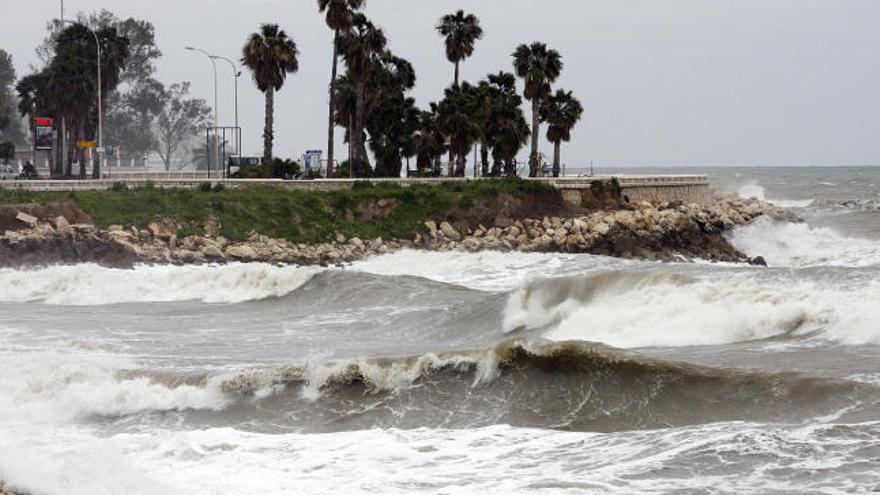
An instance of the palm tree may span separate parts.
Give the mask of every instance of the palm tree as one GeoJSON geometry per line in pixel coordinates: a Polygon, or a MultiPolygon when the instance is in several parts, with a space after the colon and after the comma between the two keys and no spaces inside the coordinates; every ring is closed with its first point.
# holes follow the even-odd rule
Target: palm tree
{"type": "Polygon", "coordinates": [[[479,19],[474,14],[465,14],[463,10],[459,10],[455,13],[447,15],[442,18],[436,27],[441,36],[445,38],[445,42],[447,59],[455,65],[454,85],[459,85],[459,63],[473,54],[476,41],[482,38],[483,34],[479,19]]]}
{"type": "Polygon", "coordinates": [[[505,175],[516,175],[516,168],[515,159],[517,154],[526,143],[530,134],[529,126],[524,117],[521,106],[522,98],[516,93],[516,78],[513,73],[501,72],[488,76],[487,86],[490,95],[489,110],[489,116],[484,134],[488,145],[492,148],[493,163],[490,175],[497,176],[501,174],[503,166],[505,175]]]}
{"type": "Polygon", "coordinates": [[[437,120],[437,105],[432,103],[430,111],[421,111],[419,119],[420,121],[419,126],[413,138],[413,151],[417,161],[417,168],[420,174],[427,176],[434,176],[434,165],[445,151],[444,138],[438,127],[437,120]]]}
{"type": "Polygon", "coordinates": [[[351,27],[340,35],[339,50],[345,61],[350,75],[354,79],[356,100],[353,127],[349,140],[354,150],[354,163],[351,169],[358,173],[362,173],[364,166],[369,163],[364,141],[366,98],[366,86],[372,66],[379,62],[385,51],[387,40],[382,30],[376,27],[363,14],[354,14],[351,27]]]}
{"type": "Polygon", "coordinates": [[[340,31],[349,29],[353,21],[354,13],[363,7],[365,0],[318,0],[319,11],[326,14],[326,23],[330,29],[334,31],[333,52],[332,70],[329,94],[328,154],[327,177],[332,176],[332,170],[334,163],[335,140],[334,133],[335,129],[334,102],[336,94],[337,66],[339,50],[340,31]]]}
{"type": "Polygon", "coordinates": [[[538,156],[538,140],[540,128],[540,107],[551,92],[551,85],[559,76],[563,67],[561,55],[556,50],[548,49],[544,43],[536,42],[530,45],[522,45],[517,48],[513,55],[514,60],[513,65],[517,76],[523,79],[525,84],[524,97],[532,102],[532,132],[531,151],[529,164],[531,177],[537,176],[539,163],[538,156]]]}
{"type": "Polygon", "coordinates": [[[553,177],[558,177],[560,172],[561,152],[561,142],[570,142],[572,130],[583,115],[584,109],[579,100],[574,97],[571,91],[558,90],[547,102],[543,107],[543,119],[549,123],[547,137],[554,145],[553,177]]]}
{"type": "Polygon", "coordinates": [[[294,41],[276,24],[262,24],[260,33],[253,33],[248,40],[243,48],[242,63],[253,72],[253,76],[258,88],[265,93],[265,117],[263,162],[267,163],[273,159],[274,115],[274,93],[282,88],[288,73],[295,73],[299,70],[298,50],[294,41]]]}
{"type": "Polygon", "coordinates": [[[437,106],[437,123],[438,127],[444,135],[448,136],[450,145],[450,153],[456,156],[454,171],[450,170],[449,176],[464,177],[467,156],[475,142],[480,139],[481,131],[477,116],[480,100],[477,87],[471,85],[466,82],[459,86],[453,86],[445,91],[445,98],[437,106]]]}

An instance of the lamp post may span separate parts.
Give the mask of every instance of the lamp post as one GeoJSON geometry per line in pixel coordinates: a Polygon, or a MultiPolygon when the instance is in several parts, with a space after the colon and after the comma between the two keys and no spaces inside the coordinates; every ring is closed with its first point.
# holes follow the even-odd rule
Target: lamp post
{"type": "MultiPolygon", "coordinates": [[[[67,158],[67,145],[66,122],[64,115],[61,116],[61,134],[60,138],[61,146],[61,163],[54,166],[60,171],[64,171],[64,162],[67,158]]],[[[64,14],[64,0],[60,0],[60,8],[61,30],[63,30],[65,21],[64,14]]],[[[36,166],[36,150],[34,156],[34,163],[36,166]]],[[[55,153],[55,157],[57,158],[57,153],[55,153]]]]}
{"type": "MultiPolygon", "coordinates": [[[[195,51],[200,52],[207,56],[211,61],[214,73],[214,138],[213,150],[215,162],[219,162],[219,151],[218,146],[217,131],[219,127],[218,107],[217,103],[218,99],[217,72],[215,57],[208,52],[200,48],[190,46],[186,46],[185,49],[191,51],[195,51]]],[[[208,173],[210,179],[210,168],[209,166],[208,173]]]]}
{"type": "MultiPolygon", "coordinates": [[[[89,27],[83,24],[83,25],[93,36],[95,40],[97,49],[97,97],[98,119],[98,178],[102,178],[103,172],[103,157],[104,153],[103,140],[102,91],[101,63],[102,59],[101,44],[97,33],[89,27]]],[[[62,23],[77,24],[74,21],[66,20],[62,23]]]]}
{"type": "Polygon", "coordinates": [[[238,82],[239,78],[242,74],[237,65],[230,59],[226,57],[217,55],[209,55],[214,59],[218,59],[223,60],[229,63],[233,71],[234,81],[234,89],[235,115],[234,113],[235,126],[237,134],[237,152],[240,158],[242,156],[241,143],[241,131],[239,127],[238,106],[238,82]]]}

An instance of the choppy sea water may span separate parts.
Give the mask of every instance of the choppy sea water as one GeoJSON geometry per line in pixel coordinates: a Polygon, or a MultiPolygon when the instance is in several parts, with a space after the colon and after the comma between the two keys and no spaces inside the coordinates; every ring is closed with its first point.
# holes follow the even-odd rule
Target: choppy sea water
{"type": "Polygon", "coordinates": [[[244,265],[111,269],[82,265],[26,271],[0,270],[0,480],[37,494],[348,493],[871,493],[880,487],[880,168],[854,169],[708,169],[720,188],[760,197],[793,210],[807,220],[802,225],[761,221],[731,233],[730,240],[749,255],[766,257],[768,269],[731,264],[662,264],[583,255],[401,252],[336,269],[244,265]]]}

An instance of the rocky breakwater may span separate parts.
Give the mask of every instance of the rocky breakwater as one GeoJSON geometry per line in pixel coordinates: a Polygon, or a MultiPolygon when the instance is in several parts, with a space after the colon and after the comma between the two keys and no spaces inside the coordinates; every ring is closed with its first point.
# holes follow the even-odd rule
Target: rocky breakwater
{"type": "Polygon", "coordinates": [[[763,215],[786,221],[800,221],[793,214],[757,199],[744,199],[734,195],[718,195],[711,205],[685,204],[678,202],[644,202],[613,211],[598,211],[587,215],[570,218],[550,217],[503,221],[502,225],[473,227],[463,224],[426,222],[427,235],[416,237],[415,244],[420,247],[437,250],[506,250],[583,253],[629,258],[668,261],[701,259],[713,261],[748,262],[755,264],[765,264],[761,257],[751,259],[734,248],[723,235],[727,231],[746,224],[763,215]]]}
{"type": "Polygon", "coordinates": [[[0,239],[0,266],[28,266],[65,263],[93,262],[115,267],[124,267],[139,263],[184,264],[192,263],[265,262],[284,264],[323,265],[339,264],[407,248],[447,251],[479,251],[486,250],[584,253],[662,261],[701,259],[705,260],[762,263],[762,259],[749,259],[728,243],[723,233],[763,215],[788,220],[797,220],[784,210],[755,199],[744,199],[734,196],[720,196],[710,205],[646,202],[611,211],[599,211],[572,217],[515,218],[497,217],[493,226],[473,225],[466,219],[449,218],[444,221],[427,220],[422,228],[414,229],[412,239],[395,240],[348,238],[338,234],[333,242],[314,244],[300,244],[253,233],[245,240],[232,241],[221,235],[216,220],[209,219],[203,226],[204,235],[183,235],[181,226],[169,221],[154,221],[144,228],[116,225],[101,230],[90,223],[72,223],[63,215],[46,218],[22,211],[15,212],[15,229],[7,229],[0,239]]]}

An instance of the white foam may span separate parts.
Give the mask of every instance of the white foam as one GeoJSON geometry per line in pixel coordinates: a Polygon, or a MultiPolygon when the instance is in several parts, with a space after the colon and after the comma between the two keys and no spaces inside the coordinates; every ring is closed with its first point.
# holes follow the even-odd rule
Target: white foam
{"type": "Polygon", "coordinates": [[[486,251],[474,253],[466,252],[436,252],[413,250],[404,250],[387,255],[375,257],[354,263],[351,268],[362,272],[383,275],[401,275],[416,276],[446,283],[451,283],[482,290],[502,291],[511,290],[528,280],[538,277],[558,276],[570,273],[584,273],[617,267],[630,266],[638,262],[583,254],[539,253],[486,251]]]}
{"type": "Polygon", "coordinates": [[[844,237],[833,230],[825,227],[812,227],[804,223],[795,224],[786,222],[779,222],[763,216],[749,225],[735,229],[728,238],[735,247],[750,256],[761,256],[772,266],[800,267],[813,266],[849,266],[856,267],[875,266],[880,264],[880,243],[870,240],[844,237]]]}
{"type": "Polygon", "coordinates": [[[805,208],[811,206],[815,201],[814,199],[800,200],[778,199],[770,199],[766,198],[764,188],[756,183],[749,183],[739,188],[738,195],[744,198],[753,198],[761,200],[781,208],[805,208]]]}
{"type": "Polygon", "coordinates": [[[16,434],[15,450],[0,451],[0,475],[36,493],[95,494],[209,493],[306,494],[359,493],[555,493],[587,492],[612,494],[722,491],[728,493],[789,492],[860,492],[859,484],[875,478],[876,463],[865,461],[864,449],[872,449],[880,438],[878,425],[866,424],[840,428],[834,425],[801,426],[763,425],[737,422],[608,434],[569,432],[497,426],[475,429],[370,430],[327,434],[258,434],[229,429],[210,429],[195,431],[160,431],[99,437],[81,431],[39,432],[25,439],[16,434]],[[715,466],[694,465],[694,459],[717,459],[715,466]],[[740,462],[744,452],[762,462],[740,462]],[[792,470],[813,473],[809,476],[791,476],[792,470]]]}
{"type": "Polygon", "coordinates": [[[221,409],[228,404],[229,399],[219,388],[224,378],[217,376],[201,386],[185,385],[171,386],[154,382],[145,377],[125,378],[119,376],[121,371],[138,369],[135,364],[123,358],[114,356],[48,352],[20,352],[0,357],[0,419],[9,420],[27,419],[33,421],[67,421],[91,415],[117,416],[147,411],[166,411],[192,409],[221,409]]]}
{"type": "Polygon", "coordinates": [[[136,302],[165,302],[195,300],[210,303],[234,303],[282,296],[291,293],[309,281],[318,270],[314,268],[289,266],[283,267],[258,263],[194,266],[138,266],[130,270],[112,269],[90,264],[51,267],[33,270],[0,269],[0,302],[40,302],[56,305],[99,305],[136,302]]]}
{"type": "Polygon", "coordinates": [[[647,283],[630,286],[609,285],[598,288],[587,301],[574,296],[561,302],[548,304],[542,290],[528,285],[511,294],[505,313],[504,324],[505,331],[551,325],[545,336],[556,341],[578,340],[603,343],[620,348],[671,346],[717,345],[768,338],[791,332],[802,334],[817,332],[824,338],[847,344],[880,344],[880,288],[877,284],[861,287],[857,299],[850,292],[807,282],[764,281],[752,276],[728,276],[684,283],[661,277],[649,278],[647,283]]]}

